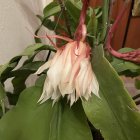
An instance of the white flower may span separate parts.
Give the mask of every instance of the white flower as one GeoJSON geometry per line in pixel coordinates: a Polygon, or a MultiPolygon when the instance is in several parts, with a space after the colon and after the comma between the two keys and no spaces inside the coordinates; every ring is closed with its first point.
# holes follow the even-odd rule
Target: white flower
{"type": "Polygon", "coordinates": [[[44,70],[49,68],[46,79],[44,85],[43,92],[39,100],[39,102],[43,103],[44,102],[50,98],[54,100],[54,104],[62,95],[62,97],[67,96],[68,100],[70,100],[70,105],[74,105],[72,104],[77,101],[79,98],[88,100],[91,97],[92,93],[99,97],[99,87],[98,82],[92,68],[90,61],[90,48],[88,44],[82,41],[78,42],[79,41],[72,41],[68,43],[63,47],[58,49],[55,55],[52,60],[50,60],[40,67],[36,73],[37,74],[41,74],[44,70]]]}

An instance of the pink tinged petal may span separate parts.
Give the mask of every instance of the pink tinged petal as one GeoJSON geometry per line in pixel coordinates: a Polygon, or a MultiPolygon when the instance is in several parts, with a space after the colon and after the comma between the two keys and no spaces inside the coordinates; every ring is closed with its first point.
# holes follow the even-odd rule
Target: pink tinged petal
{"type": "Polygon", "coordinates": [[[69,82],[70,82],[71,85],[75,79],[76,78],[78,73],[80,69],[80,63],[82,60],[83,59],[86,57],[84,55],[80,55],[80,57],[79,55],[74,65],[71,73],[71,77],[69,82]]]}
{"type": "Polygon", "coordinates": [[[80,68],[80,64],[83,58],[84,59],[86,56],[86,49],[87,51],[86,44],[81,42],[80,41],[79,46],[77,49],[79,50],[75,50],[75,54],[76,52],[78,56],[77,57],[73,66],[73,69],[72,69],[70,82],[72,82],[78,73],[80,68]]]}
{"type": "MultiPolygon", "coordinates": [[[[83,96],[86,94],[87,90],[89,87],[92,80],[92,70],[91,65],[88,59],[87,60],[87,69],[83,82],[83,87],[82,85],[83,92],[83,96]]],[[[90,90],[90,92],[91,92],[91,91],[90,90]]]]}
{"type": "Polygon", "coordinates": [[[73,85],[69,85],[69,81],[70,81],[71,74],[73,67],[73,63],[74,63],[76,58],[78,57],[76,55],[75,57],[74,50],[75,46],[76,48],[76,41],[74,42],[68,43],[65,48],[63,53],[65,54],[64,57],[64,62],[63,60],[64,66],[64,68],[62,73],[63,73],[61,80],[61,82],[59,86],[60,91],[61,91],[63,97],[65,94],[71,94],[73,91],[74,87],[69,87],[73,85]],[[73,57],[72,59],[72,54],[74,54],[73,57]]]}
{"type": "Polygon", "coordinates": [[[65,94],[69,94],[67,90],[68,82],[70,78],[70,74],[72,69],[71,54],[71,49],[70,47],[67,51],[66,53],[65,51],[64,62],[63,60],[64,66],[62,67],[64,67],[62,71],[63,75],[62,73],[61,81],[59,85],[59,88],[62,95],[63,97],[65,94]]]}
{"type": "Polygon", "coordinates": [[[75,55],[75,49],[77,46],[77,42],[75,40],[72,44],[71,49],[71,58],[72,66],[75,62],[77,57],[77,55],[75,55]]]}
{"type": "Polygon", "coordinates": [[[47,62],[39,68],[35,74],[39,74],[43,72],[45,70],[49,68],[52,62],[52,60],[50,60],[47,62]]]}
{"type": "Polygon", "coordinates": [[[86,44],[81,42],[80,41],[78,51],[78,55],[74,64],[73,65],[72,71],[71,72],[71,76],[69,80],[69,84],[67,90],[68,88],[69,93],[72,93],[74,89],[75,85],[75,79],[76,79],[80,69],[80,64],[82,60],[86,57],[86,44]]]}
{"type": "Polygon", "coordinates": [[[66,47],[64,51],[62,52],[64,53],[63,57],[64,55],[63,60],[63,66],[64,66],[63,70],[63,74],[61,80],[61,82],[66,82],[67,79],[67,82],[69,78],[67,78],[71,75],[70,74],[72,67],[71,55],[71,51],[72,43],[68,43],[68,45],[66,45],[66,47]]]}
{"type": "Polygon", "coordinates": [[[83,61],[82,59],[80,66],[80,70],[77,76],[75,86],[76,84],[76,97],[78,98],[84,95],[83,91],[82,88],[83,90],[84,79],[87,72],[87,67],[88,69],[87,65],[88,67],[88,63],[86,59],[84,59],[83,61]]]}
{"type": "Polygon", "coordinates": [[[89,59],[86,58],[83,62],[83,70],[84,68],[83,73],[83,78],[81,79],[82,85],[81,84],[82,95],[84,96],[86,91],[88,87],[90,82],[91,82],[91,72],[89,70],[89,66],[90,64],[89,59]]]}

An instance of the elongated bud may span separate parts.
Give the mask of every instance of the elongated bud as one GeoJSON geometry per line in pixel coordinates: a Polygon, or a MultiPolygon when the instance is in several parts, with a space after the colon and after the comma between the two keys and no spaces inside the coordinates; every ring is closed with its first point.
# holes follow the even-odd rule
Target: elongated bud
{"type": "Polygon", "coordinates": [[[137,50],[125,53],[121,53],[114,50],[111,46],[111,40],[113,36],[113,34],[117,28],[119,23],[122,18],[128,7],[128,2],[129,4],[130,0],[126,0],[122,9],[115,22],[110,29],[108,33],[106,47],[109,52],[109,53],[118,58],[133,62],[140,64],[140,50],[137,50]]]}

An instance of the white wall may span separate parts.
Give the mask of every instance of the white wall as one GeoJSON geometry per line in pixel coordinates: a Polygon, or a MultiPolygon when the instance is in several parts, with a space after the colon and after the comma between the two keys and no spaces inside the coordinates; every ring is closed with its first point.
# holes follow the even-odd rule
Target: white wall
{"type": "Polygon", "coordinates": [[[5,63],[10,59],[16,55],[18,55],[24,48],[33,43],[34,43],[33,36],[27,31],[26,27],[28,28],[33,32],[36,30],[39,24],[39,22],[35,15],[38,14],[42,14],[42,10],[45,5],[50,1],[52,0],[0,0],[0,64],[4,64],[5,63]]]}

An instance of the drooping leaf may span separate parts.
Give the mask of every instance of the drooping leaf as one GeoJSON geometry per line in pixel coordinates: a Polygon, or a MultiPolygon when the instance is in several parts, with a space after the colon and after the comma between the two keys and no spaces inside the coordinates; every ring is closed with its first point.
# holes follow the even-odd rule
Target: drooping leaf
{"type": "Polygon", "coordinates": [[[140,138],[140,132],[139,134],[140,126],[140,114],[134,102],[124,87],[124,86],[121,80],[118,75],[107,60],[106,59],[103,54],[102,46],[98,46],[98,47],[94,49],[93,54],[92,62],[93,70],[95,73],[97,77],[99,83],[100,89],[100,93],[99,93],[101,98],[94,96],[87,102],[83,100],[83,106],[86,114],[91,123],[98,129],[99,129],[103,136],[105,140],[139,140],[140,138]]]}
{"type": "Polygon", "coordinates": [[[10,105],[15,105],[17,103],[18,99],[19,96],[22,91],[26,88],[26,84],[25,83],[27,79],[29,76],[30,75],[34,73],[36,72],[34,71],[37,71],[40,66],[44,64],[44,62],[40,61],[35,61],[24,65],[17,70],[13,71],[10,73],[8,78],[9,78],[13,77],[12,82],[12,84],[14,89],[12,93],[7,93],[8,98],[10,103],[10,105]]]}
{"type": "Polygon", "coordinates": [[[3,117],[0,121],[0,138],[3,140],[17,140],[15,139],[22,140],[70,140],[92,140],[92,138],[90,130],[87,123],[86,117],[84,113],[80,102],[75,104],[74,106],[70,108],[69,104],[63,101],[56,103],[52,108],[52,101],[48,101],[40,105],[37,102],[40,96],[42,91],[41,88],[37,87],[32,87],[28,89],[27,89],[22,93],[16,106],[3,117]]]}
{"type": "Polygon", "coordinates": [[[36,61],[35,62],[31,62],[31,63],[25,65],[19,69],[15,71],[12,72],[12,75],[15,76],[13,80],[12,81],[13,86],[14,88],[14,92],[15,94],[19,94],[24,88],[25,90],[26,84],[25,86],[25,82],[29,75],[35,73],[35,71],[37,71],[39,67],[43,64],[44,64],[44,62],[36,61]]]}
{"type": "Polygon", "coordinates": [[[21,58],[21,56],[15,56],[15,57],[11,59],[8,63],[5,64],[0,66],[0,77],[1,77],[3,73],[7,73],[12,70],[16,67],[18,63],[21,58]]]}
{"type": "Polygon", "coordinates": [[[19,62],[22,57],[23,56],[27,56],[30,58],[24,62],[26,62],[27,63],[31,61],[29,60],[34,60],[31,58],[34,58],[37,53],[38,52],[42,50],[48,50],[55,51],[55,50],[52,46],[46,45],[39,43],[37,44],[31,45],[24,50],[23,53],[19,54],[21,55],[16,56],[9,61],[9,62],[5,64],[0,66],[0,79],[2,83],[9,77],[10,77],[10,72],[17,66],[19,62]]]}

